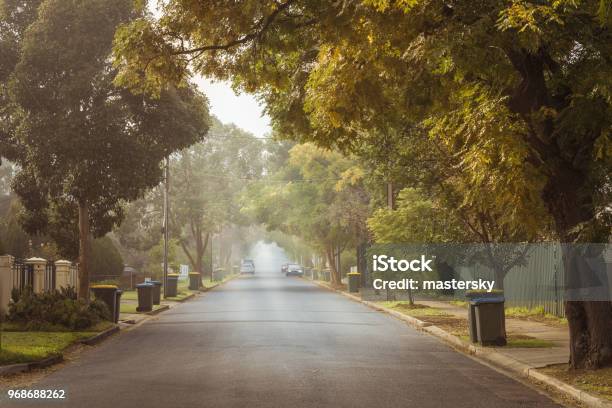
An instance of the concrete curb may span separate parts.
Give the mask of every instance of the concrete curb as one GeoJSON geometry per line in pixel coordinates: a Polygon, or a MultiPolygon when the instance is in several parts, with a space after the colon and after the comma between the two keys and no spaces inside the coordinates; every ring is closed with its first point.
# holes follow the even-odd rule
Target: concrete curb
{"type": "Polygon", "coordinates": [[[164,300],[174,302],[181,303],[191,299],[197,295],[197,293],[192,293],[181,299],[171,299],[165,298],[167,299],[162,299],[162,301],[164,300]]]}
{"type": "Polygon", "coordinates": [[[320,282],[308,280],[318,286],[340,294],[350,299],[363,304],[373,309],[390,315],[409,324],[418,330],[423,331],[441,340],[454,349],[482,360],[506,371],[524,378],[540,382],[578,401],[591,408],[612,408],[612,403],[581,390],[539,371],[535,368],[493,350],[487,349],[480,346],[467,343],[455,336],[436,326],[412,317],[371,302],[363,300],[359,297],[333,288],[320,282]]]}
{"type": "Polygon", "coordinates": [[[156,309],[155,309],[149,312],[144,313],[151,316],[153,316],[168,310],[170,309],[170,306],[168,305],[164,305],[156,309]]]}
{"type": "Polygon", "coordinates": [[[89,338],[83,340],[82,339],[80,343],[85,345],[92,346],[97,344],[114,334],[120,331],[120,327],[117,325],[114,326],[89,338]]]}
{"type": "Polygon", "coordinates": [[[198,295],[195,293],[193,293],[189,295],[182,299],[178,301],[180,303],[185,302],[192,299],[198,295]]]}
{"type": "Polygon", "coordinates": [[[220,286],[225,284],[241,276],[243,276],[239,274],[234,274],[236,275],[233,275],[227,279],[222,281],[220,281],[209,287],[204,287],[198,290],[202,293],[204,293],[215,289],[220,286]]]}
{"type": "Polygon", "coordinates": [[[63,361],[63,354],[57,354],[59,355],[52,356],[45,359],[33,362],[27,363],[9,365],[0,367],[0,376],[3,376],[32,371],[30,370],[45,368],[61,362],[63,361]]]}

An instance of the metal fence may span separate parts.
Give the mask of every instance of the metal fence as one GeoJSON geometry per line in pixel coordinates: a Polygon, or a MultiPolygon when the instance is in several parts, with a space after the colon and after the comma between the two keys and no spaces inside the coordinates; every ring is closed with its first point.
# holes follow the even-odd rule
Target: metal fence
{"type": "MultiPolygon", "coordinates": [[[[563,262],[560,245],[535,245],[531,247],[526,264],[514,266],[507,274],[504,280],[504,295],[507,307],[543,308],[545,312],[561,317],[565,316],[564,305],[564,283],[563,262]]],[[[495,275],[492,269],[480,264],[475,264],[470,267],[459,267],[457,271],[462,279],[466,280],[479,279],[495,279],[495,275]]]]}
{"type": "Polygon", "coordinates": [[[23,290],[27,288],[32,288],[34,284],[34,274],[33,265],[26,264],[24,261],[25,260],[17,259],[13,262],[12,269],[12,288],[16,288],[20,290],[23,290]]]}
{"type": "Polygon", "coordinates": [[[79,264],[78,263],[74,263],[70,265],[69,276],[69,285],[77,290],[78,290],[79,286],[78,284],[78,280],[79,264]]]}
{"type": "Polygon", "coordinates": [[[56,288],[56,266],[54,261],[48,260],[45,266],[44,283],[44,291],[48,291],[52,290],[56,288]]]}
{"type": "MultiPolygon", "coordinates": [[[[397,259],[412,259],[412,257],[427,256],[434,258],[437,265],[446,265],[445,269],[434,267],[434,271],[422,272],[387,273],[379,271],[377,276],[389,280],[412,278],[416,280],[463,281],[496,281],[495,288],[502,289],[508,307],[541,308],[547,313],[565,317],[565,300],[580,300],[607,301],[612,298],[612,245],[595,243],[587,244],[564,244],[551,242],[525,244],[377,244],[368,249],[368,260],[378,254],[392,255],[397,259]],[[503,288],[499,283],[499,275],[507,270],[503,282],[503,288]],[[496,275],[494,267],[500,272],[496,275]]],[[[452,291],[434,290],[429,291],[423,290],[415,292],[415,296],[450,298],[465,300],[465,290],[453,289],[452,291]]],[[[373,274],[370,263],[365,271],[367,275],[365,288],[368,295],[373,291],[372,283],[373,274]]],[[[408,290],[394,290],[389,292],[398,300],[410,295],[408,290]]]]}

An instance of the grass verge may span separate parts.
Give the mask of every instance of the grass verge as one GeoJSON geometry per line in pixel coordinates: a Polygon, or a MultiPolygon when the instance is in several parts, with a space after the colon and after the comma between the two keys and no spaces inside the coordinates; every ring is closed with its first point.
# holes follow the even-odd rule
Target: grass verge
{"type": "Polygon", "coordinates": [[[582,390],[606,400],[612,401],[612,367],[605,368],[597,370],[569,370],[568,364],[555,365],[538,370],[582,390]]]}
{"type": "MultiPolygon", "coordinates": [[[[20,323],[4,322],[2,325],[2,331],[6,333],[7,332],[28,332],[26,325],[20,323]]],[[[107,321],[103,321],[81,332],[101,332],[115,325],[113,322],[107,321]]],[[[36,330],[36,332],[76,332],[74,331],[59,325],[51,326],[43,330],[36,330]]]]}
{"type": "Polygon", "coordinates": [[[98,327],[94,327],[82,332],[68,332],[70,331],[59,332],[5,331],[1,333],[0,365],[6,365],[33,362],[57,355],[69,346],[81,340],[94,336],[99,332],[98,327]]]}
{"type": "MultiPolygon", "coordinates": [[[[177,296],[173,297],[168,297],[163,300],[177,301],[181,301],[191,295],[195,293],[201,292],[197,290],[189,290],[189,280],[179,280],[177,286],[177,296]]],[[[210,288],[216,285],[226,281],[234,277],[236,275],[229,275],[221,281],[211,281],[210,278],[204,278],[202,281],[203,286],[206,288],[210,288]]],[[[133,290],[128,291],[124,291],[122,295],[122,300],[129,300],[134,301],[138,300],[137,291],[133,290]]],[[[121,313],[131,313],[133,312],[123,312],[124,308],[122,304],[121,313]]],[[[126,308],[126,310],[131,310],[131,308],[126,308]]]]}
{"type": "Polygon", "coordinates": [[[543,307],[538,307],[530,309],[523,307],[511,307],[505,309],[505,314],[507,318],[512,318],[543,323],[557,327],[567,327],[567,319],[556,316],[545,312],[543,307]]]}
{"type": "MultiPolygon", "coordinates": [[[[447,313],[442,310],[419,304],[410,305],[407,301],[384,301],[379,303],[380,305],[437,326],[453,335],[458,337],[464,341],[469,342],[469,334],[467,320],[447,313]]],[[[507,338],[507,343],[506,348],[549,348],[554,346],[553,342],[519,334],[510,333],[507,338]]]]}

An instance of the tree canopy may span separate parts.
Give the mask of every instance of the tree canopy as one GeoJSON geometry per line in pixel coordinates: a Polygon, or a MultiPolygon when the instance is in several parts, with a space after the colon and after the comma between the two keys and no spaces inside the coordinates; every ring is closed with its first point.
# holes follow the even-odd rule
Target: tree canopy
{"type": "Polygon", "coordinates": [[[20,170],[13,182],[13,188],[19,195],[25,208],[24,225],[27,231],[49,233],[68,257],[80,254],[80,295],[88,297],[87,242],[90,232],[99,238],[120,222],[123,215],[122,202],[140,197],[145,190],[159,183],[162,173],[160,162],[166,156],[203,138],[208,128],[207,100],[192,87],[165,90],[156,98],[141,97],[114,85],[117,72],[112,65],[110,57],[115,30],[119,24],[126,23],[137,16],[130,0],[63,1],[43,0],[37,8],[36,17],[18,37],[18,56],[15,66],[5,82],[9,119],[8,132],[3,133],[3,144],[10,147],[2,154],[20,165],[20,170]],[[80,236],[80,249],[77,243],[80,236]]]}
{"type": "Polygon", "coordinates": [[[367,234],[365,223],[368,212],[368,198],[363,187],[362,172],[355,162],[339,153],[319,148],[311,144],[302,144],[291,147],[286,164],[280,170],[250,187],[244,197],[244,212],[271,230],[276,230],[301,237],[314,249],[325,255],[332,271],[332,283],[340,284],[340,272],[336,267],[338,252],[350,248],[354,248],[364,240],[367,234]]]}
{"type": "MultiPolygon", "coordinates": [[[[491,218],[502,237],[529,240],[544,236],[567,242],[608,242],[612,224],[609,208],[612,161],[611,112],[612,37],[609,29],[612,17],[608,0],[503,1],[453,2],[436,0],[327,2],[314,0],[256,1],[245,0],[231,3],[170,1],[163,4],[161,19],[146,16],[118,30],[115,45],[118,82],[142,91],[157,92],[166,84],[185,82],[191,69],[207,76],[232,79],[237,88],[257,92],[266,103],[276,130],[284,136],[366,156],[390,182],[404,167],[448,208],[467,211],[466,219],[491,218]],[[403,166],[407,162],[426,163],[431,160],[431,166],[403,166]],[[408,148],[396,158],[393,151],[408,148]]],[[[612,316],[610,303],[567,302],[566,310],[572,329],[572,366],[595,366],[612,363],[612,316]]]]}

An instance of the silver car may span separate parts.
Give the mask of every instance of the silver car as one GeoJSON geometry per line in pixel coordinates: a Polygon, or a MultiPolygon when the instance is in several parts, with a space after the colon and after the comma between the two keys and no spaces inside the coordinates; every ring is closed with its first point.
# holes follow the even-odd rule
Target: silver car
{"type": "Polygon", "coordinates": [[[241,261],[240,272],[242,274],[254,274],[255,272],[255,267],[254,262],[250,259],[245,259],[241,261]]]}
{"type": "Polygon", "coordinates": [[[304,274],[304,269],[301,265],[297,264],[287,264],[286,276],[303,276],[304,274]]]}

